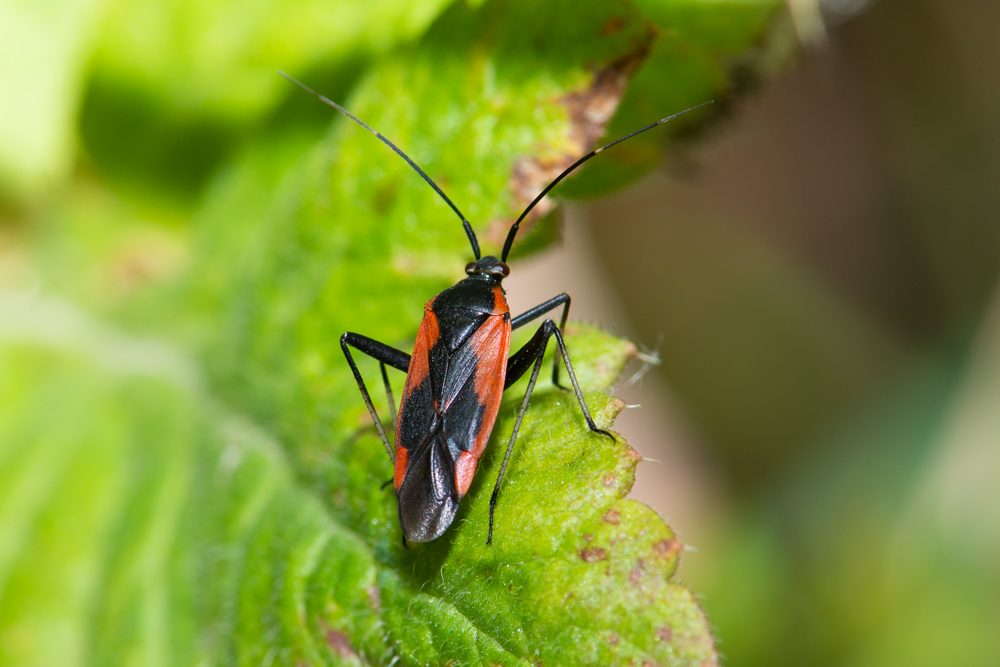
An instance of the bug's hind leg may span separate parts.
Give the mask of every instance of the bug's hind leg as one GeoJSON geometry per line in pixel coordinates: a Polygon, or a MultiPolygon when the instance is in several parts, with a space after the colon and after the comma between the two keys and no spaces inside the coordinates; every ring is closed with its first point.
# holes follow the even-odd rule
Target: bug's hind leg
{"type": "Polygon", "coordinates": [[[389,456],[390,460],[394,460],[394,452],[375,409],[368,391],[363,379],[351,354],[349,347],[353,347],[359,351],[379,361],[381,365],[383,378],[389,398],[393,419],[395,419],[395,412],[392,406],[392,396],[385,370],[385,364],[406,372],[409,365],[410,355],[370,338],[348,332],[343,334],[340,340],[342,349],[355,378],[359,390],[389,456]]]}
{"type": "Polygon", "coordinates": [[[549,338],[555,336],[557,343],[574,391],[588,426],[591,431],[603,434],[615,441],[614,435],[598,427],[591,416],[576,377],[560,330],[552,320],[545,320],[534,336],[508,360],[507,376],[505,384],[505,389],[521,378],[530,366],[532,371],[511,435],[490,501],[488,538],[486,544],[491,544],[492,539],[495,509],[502,480],[509,462],[518,433],[529,403],[543,361],[549,338]]]}

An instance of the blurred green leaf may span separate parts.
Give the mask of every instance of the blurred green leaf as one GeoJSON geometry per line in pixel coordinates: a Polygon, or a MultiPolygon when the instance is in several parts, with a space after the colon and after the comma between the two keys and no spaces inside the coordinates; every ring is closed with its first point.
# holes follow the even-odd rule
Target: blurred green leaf
{"type": "Polygon", "coordinates": [[[745,505],[737,521],[710,543],[687,576],[700,582],[728,659],[743,665],[800,664],[807,656],[822,655],[824,664],[892,665],[995,664],[1000,657],[1000,646],[993,639],[991,626],[1000,616],[1000,581],[995,564],[1000,554],[1000,490],[994,482],[997,461],[996,434],[1000,428],[995,402],[1000,393],[1000,308],[995,302],[974,338],[912,363],[893,385],[813,443],[806,443],[787,475],[771,484],[764,497],[745,505]],[[746,618],[768,619],[749,626],[746,618]]]}
{"type": "Polygon", "coordinates": [[[109,175],[150,195],[159,192],[188,198],[197,194],[209,175],[291,92],[286,82],[275,75],[278,69],[316,71],[327,82],[352,82],[367,60],[420,35],[449,2],[445,0],[312,0],[206,3],[195,0],[132,0],[113,3],[104,24],[81,120],[81,132],[89,156],[109,175]]]}
{"type": "Polygon", "coordinates": [[[449,2],[445,0],[356,0],[275,2],[270,0],[250,4],[231,1],[206,4],[192,0],[171,0],[167,3],[141,0],[114,4],[106,21],[95,67],[106,76],[124,79],[132,87],[155,94],[163,108],[188,109],[236,121],[259,116],[287,93],[284,82],[273,75],[278,66],[297,69],[343,58],[354,51],[380,52],[420,34],[449,2]]]}
{"type": "Polygon", "coordinates": [[[671,121],[668,131],[646,133],[608,153],[604,159],[592,163],[581,177],[570,182],[564,190],[564,195],[582,198],[595,198],[630,183],[659,164],[666,148],[672,146],[678,137],[685,137],[704,125],[704,113],[720,116],[735,99],[755,86],[756,82],[788,61],[788,52],[795,48],[789,31],[782,29],[782,0],[638,0],[635,5],[651,20],[654,40],[625,93],[620,110],[606,127],[603,138],[610,140],[629,133],[658,119],[711,100],[715,104],[705,111],[671,121]]]}
{"type": "Polygon", "coordinates": [[[93,41],[95,25],[105,3],[101,0],[68,0],[56,3],[25,0],[11,0],[0,4],[0,89],[3,99],[0,109],[0,204],[5,200],[19,201],[38,195],[42,188],[64,177],[71,166],[75,149],[73,129],[80,93],[83,86],[87,52],[93,41]]]}

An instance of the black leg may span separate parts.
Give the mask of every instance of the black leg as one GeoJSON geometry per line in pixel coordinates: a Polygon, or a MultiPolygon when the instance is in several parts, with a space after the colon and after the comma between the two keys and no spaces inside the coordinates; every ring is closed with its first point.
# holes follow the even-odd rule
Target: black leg
{"type": "Polygon", "coordinates": [[[562,293],[542,303],[511,319],[511,325],[512,329],[516,329],[550,311],[561,305],[565,305],[561,320],[562,326],[564,326],[570,305],[571,300],[568,294],[562,293]]]}
{"type": "Polygon", "coordinates": [[[390,421],[394,429],[396,422],[396,412],[393,395],[390,383],[387,375],[385,363],[380,361],[380,369],[388,401],[390,412],[390,421]]]}
{"type": "Polygon", "coordinates": [[[560,330],[551,319],[544,321],[532,339],[508,359],[506,388],[522,377],[529,367],[534,366],[519,410],[490,501],[489,518],[489,527],[487,545],[491,544],[493,531],[494,514],[500,488],[515,442],[541,367],[549,338],[554,335],[558,345],[575,393],[589,429],[615,440],[612,434],[598,427],[590,414],[571,364],[560,330]]]}
{"type": "MultiPolygon", "coordinates": [[[[563,307],[559,328],[561,331],[565,330],[571,300],[568,294],[562,293],[514,318],[511,321],[512,330],[521,326],[562,305],[563,307]]],[[[559,377],[559,357],[557,356],[553,363],[553,372],[552,379],[555,386],[566,391],[568,389],[560,384],[559,377]]]]}
{"type": "Polygon", "coordinates": [[[341,338],[341,347],[351,368],[360,392],[391,460],[394,460],[394,452],[376,412],[365,384],[349,350],[348,345],[379,361],[383,366],[383,374],[392,405],[391,392],[388,388],[388,381],[384,369],[385,364],[406,372],[408,370],[410,357],[406,353],[364,336],[348,332],[343,334],[341,338]]]}

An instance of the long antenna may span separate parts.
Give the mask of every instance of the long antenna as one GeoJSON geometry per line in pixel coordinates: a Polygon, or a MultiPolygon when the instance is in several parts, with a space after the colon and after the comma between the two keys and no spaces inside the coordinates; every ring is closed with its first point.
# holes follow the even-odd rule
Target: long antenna
{"type": "Polygon", "coordinates": [[[462,221],[464,228],[473,250],[476,260],[480,259],[480,250],[477,238],[469,222],[457,207],[431,178],[408,156],[391,141],[341,106],[292,77],[283,71],[279,70],[280,75],[333,108],[342,113],[382,141],[401,157],[422,177],[453,210],[462,221]]]}
{"type": "Polygon", "coordinates": [[[583,156],[566,169],[538,194],[517,219],[510,229],[504,244],[501,259],[502,263],[506,261],[521,222],[536,205],[560,182],[568,175],[585,162],[608,148],[687,113],[712,103],[711,100],[671,115],[598,148],[583,156]]]}

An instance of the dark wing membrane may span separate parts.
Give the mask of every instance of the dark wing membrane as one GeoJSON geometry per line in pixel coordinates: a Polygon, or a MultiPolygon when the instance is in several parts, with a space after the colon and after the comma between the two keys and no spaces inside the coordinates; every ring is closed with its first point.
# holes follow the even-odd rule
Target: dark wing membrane
{"type": "Polygon", "coordinates": [[[442,436],[438,433],[416,447],[416,455],[407,461],[407,473],[401,485],[396,491],[400,523],[407,540],[411,542],[426,542],[434,539],[443,533],[452,522],[458,507],[459,498],[454,479],[454,462],[443,443],[442,436]]]}

